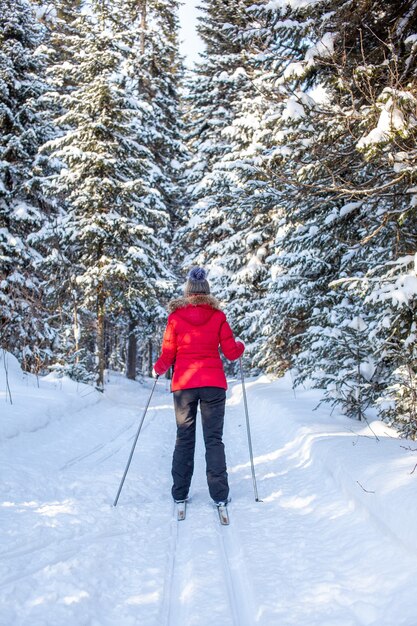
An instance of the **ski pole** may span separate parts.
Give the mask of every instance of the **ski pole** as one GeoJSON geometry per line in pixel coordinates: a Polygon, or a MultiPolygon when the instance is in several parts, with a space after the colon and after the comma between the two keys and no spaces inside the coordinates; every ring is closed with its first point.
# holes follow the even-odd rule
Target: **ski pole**
{"type": "Polygon", "coordinates": [[[154,383],[146,405],[141,419],[131,451],[129,457],[118,491],[113,505],[115,507],[117,506],[118,500],[132,459],[138,438],[146,415],[153,393],[155,389],[158,378],[157,376],[154,383]]]}
{"type": "Polygon", "coordinates": [[[254,493],[256,502],[260,502],[258,495],[256,480],[254,465],[252,445],[249,416],[244,378],[242,363],[242,360],[240,356],[239,360],[242,386],[244,403],[246,419],[247,432],[251,466],[252,477],[254,493]]]}

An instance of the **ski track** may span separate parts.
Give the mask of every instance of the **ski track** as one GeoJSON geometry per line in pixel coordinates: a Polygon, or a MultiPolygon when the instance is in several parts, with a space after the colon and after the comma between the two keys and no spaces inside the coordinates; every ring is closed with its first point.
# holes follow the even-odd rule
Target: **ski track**
{"type": "Polygon", "coordinates": [[[248,569],[242,555],[241,549],[237,540],[236,533],[231,525],[227,527],[222,527],[219,523],[217,511],[214,511],[216,517],[218,540],[219,540],[220,552],[224,575],[229,597],[230,611],[233,617],[234,626],[250,626],[255,623],[253,602],[251,585],[249,581],[247,573],[248,569]]]}
{"type": "MultiPolygon", "coordinates": [[[[193,626],[220,622],[225,626],[249,626],[255,623],[252,619],[253,609],[248,602],[248,597],[252,596],[247,579],[242,573],[246,566],[236,542],[232,528],[220,526],[217,512],[211,503],[207,503],[207,496],[199,493],[187,504],[187,518],[183,521],[176,520],[176,509],[174,505],[171,524],[170,547],[167,559],[161,614],[157,626],[193,626]]],[[[202,450],[196,450],[198,455],[202,450]]],[[[197,474],[203,473],[197,470],[197,474]]]]}
{"type": "MultiPolygon", "coordinates": [[[[320,454],[311,455],[311,447],[325,440],[325,435],[308,432],[296,440],[281,433],[278,421],[274,434],[259,427],[252,433],[260,502],[255,504],[249,460],[241,455],[248,454],[244,412],[237,384],[229,393],[225,425],[225,441],[231,487],[230,526],[221,526],[207,491],[200,419],[197,431],[195,472],[186,520],[178,522],[170,497],[170,466],[175,430],[170,394],[158,387],[145,421],[118,507],[111,507],[149,390],[142,387],[138,405],[138,387],[109,388],[108,399],[99,406],[75,412],[72,419],[58,421],[9,441],[12,462],[6,466],[11,485],[1,511],[6,532],[0,540],[0,623],[5,626],[202,626],[371,626],[417,626],[417,619],[399,615],[397,608],[409,602],[406,582],[417,575],[414,554],[407,554],[398,538],[375,517],[320,454]],[[388,600],[396,594],[399,603],[392,607],[388,600]],[[386,560],[377,560],[382,551],[386,560]],[[382,569],[376,573],[374,562],[382,569]]],[[[262,416],[271,411],[258,383],[254,396],[248,383],[249,413],[254,405],[262,416]]],[[[287,392],[273,411],[296,414],[298,398],[287,392]]]]}
{"type": "MultiPolygon", "coordinates": [[[[169,535],[165,564],[161,569],[163,584],[148,597],[160,598],[155,603],[155,610],[144,611],[141,626],[193,626],[212,623],[213,619],[220,620],[224,626],[246,626],[245,605],[240,597],[239,578],[230,568],[227,545],[222,534],[231,528],[221,528],[215,511],[209,502],[205,481],[203,444],[201,436],[196,451],[196,478],[201,492],[187,508],[187,519],[180,523],[172,518],[165,525],[157,523],[156,536],[169,535]]],[[[53,588],[73,588],[72,573],[85,562],[85,570],[81,579],[88,579],[91,556],[108,544],[116,543],[124,548],[121,556],[113,548],[107,548],[109,554],[104,567],[114,563],[116,579],[126,580],[132,575],[116,562],[123,560],[135,544],[135,535],[139,541],[138,545],[146,543],[146,530],[151,524],[153,505],[147,484],[141,484],[140,491],[147,508],[139,507],[138,525],[134,532],[108,530],[108,522],[97,517],[98,511],[83,512],[80,520],[79,536],[73,532],[71,513],[67,514],[67,522],[56,531],[53,524],[47,540],[39,541],[47,531],[41,527],[29,540],[28,528],[23,529],[23,540],[13,538],[10,547],[1,551],[3,565],[0,571],[0,587],[8,600],[17,591],[23,605],[41,605],[45,598],[55,597],[57,592],[53,588]],[[44,579],[45,592],[37,596],[35,591],[44,579]],[[48,579],[54,570],[58,573],[53,586],[48,579]],[[88,518],[98,529],[88,526],[88,518]]],[[[57,472],[56,480],[65,488],[68,479],[77,485],[76,493],[81,495],[78,486],[80,481],[88,487],[88,473],[96,474],[99,466],[105,471],[111,459],[117,458],[118,473],[122,472],[141,413],[141,406],[132,410],[132,404],[125,401],[122,407],[116,406],[120,418],[127,422],[109,437],[93,446],[88,445],[91,440],[89,436],[78,438],[77,426],[88,420],[90,408],[75,413],[74,432],[61,430],[61,426],[53,422],[31,434],[40,444],[45,430],[60,432],[62,437],[58,445],[67,459],[62,462],[62,455],[57,455],[58,467],[48,458],[46,473],[57,472]],[[80,449],[77,454],[68,455],[75,447],[80,449]]],[[[59,501],[59,486],[57,483],[57,504],[47,501],[48,490],[41,487],[35,500],[11,509],[11,513],[29,515],[49,507],[66,508],[59,501]]],[[[121,504],[112,512],[104,502],[98,503],[102,518],[121,517],[128,507],[131,516],[133,467],[121,496],[121,504]]],[[[161,419],[161,411],[151,407],[143,427],[137,453],[139,464],[143,453],[144,441],[157,417],[161,419]]],[[[18,611],[3,622],[7,626],[27,626],[38,623],[29,610],[27,617],[18,611]]],[[[91,621],[78,622],[80,612],[74,612],[74,626],[79,623],[116,624],[119,620],[91,615],[91,621]]],[[[132,585],[129,603],[147,602],[147,594],[143,593],[143,583],[139,583],[136,596],[132,585]]],[[[67,617],[60,616],[59,611],[56,617],[39,625],[67,625],[67,617]]],[[[167,429],[164,444],[171,454],[173,442],[173,427],[167,429]]],[[[129,611],[121,619],[121,625],[137,623],[129,611]]],[[[168,394],[160,393],[155,396],[155,404],[161,404],[161,398],[171,400],[168,394]]],[[[97,594],[103,593],[107,585],[96,580],[97,594]]],[[[83,597],[94,596],[88,588],[80,593],[83,597]]],[[[109,406],[101,415],[105,422],[111,410],[109,406]]],[[[165,498],[169,492],[168,486],[170,478],[167,471],[165,498]]],[[[41,475],[34,481],[40,486],[43,482],[41,475]]],[[[116,493],[117,481],[113,477],[113,489],[116,493]]],[[[72,504],[71,492],[68,499],[72,504]]],[[[169,417],[172,421],[172,408],[169,417]]]]}
{"type": "MultiPolygon", "coordinates": [[[[388,532],[381,534],[379,518],[369,526],[373,514],[362,502],[358,504],[357,500],[327,465],[327,460],[318,453],[311,457],[311,447],[327,436],[306,434],[305,442],[301,437],[281,448],[276,446],[280,439],[278,426],[277,437],[272,438],[266,430],[256,433],[254,454],[259,494],[262,502],[246,509],[262,517],[262,523],[257,524],[253,516],[252,532],[259,533],[258,537],[250,536],[248,529],[244,527],[244,544],[247,550],[246,561],[251,563],[251,574],[257,581],[256,613],[252,624],[296,626],[309,626],[313,623],[322,626],[366,626],[370,624],[417,626],[417,618],[401,616],[381,596],[381,589],[385,589],[389,598],[395,586],[405,602],[409,602],[408,591],[400,584],[417,572],[413,555],[403,554],[398,561],[398,540],[388,532]],[[268,553],[273,551],[278,556],[273,578],[262,575],[271,563],[268,553]],[[265,472],[263,458],[274,459],[274,472],[265,472]],[[273,505],[278,515],[273,523],[270,512],[273,505]],[[323,601],[322,617],[314,614],[323,601]],[[393,586],[387,582],[390,577],[398,578],[393,586]],[[319,492],[318,475],[322,479],[319,492]],[[257,450],[263,450],[263,455],[257,455],[257,450]],[[269,481],[274,485],[272,489],[268,486],[269,481]],[[372,563],[378,563],[379,571],[372,563]],[[381,553],[385,558],[380,562],[381,553]]],[[[225,432],[230,437],[229,454],[229,466],[237,466],[232,475],[245,476],[247,493],[252,487],[249,461],[242,466],[242,459],[234,458],[240,447],[236,445],[236,425],[241,428],[241,439],[245,437],[243,408],[232,401],[229,411],[230,420],[225,432]]],[[[277,415],[297,415],[297,398],[286,393],[281,408],[278,401],[273,407],[277,415]]],[[[267,415],[268,407],[259,386],[252,404],[261,415],[267,415]]]]}
{"type": "Polygon", "coordinates": [[[161,626],[169,626],[171,617],[173,600],[174,596],[173,589],[175,566],[179,528],[179,524],[176,518],[176,508],[174,503],[173,508],[172,519],[170,525],[170,541],[165,574],[164,579],[163,594],[161,606],[161,612],[159,622],[161,626]]]}
{"type": "MultiPolygon", "coordinates": [[[[127,432],[133,428],[137,429],[138,425],[138,419],[136,415],[136,419],[127,426],[123,428],[107,441],[94,447],[90,450],[71,459],[64,464],[59,470],[63,471],[89,458],[107,447],[119,439],[127,432]]],[[[136,435],[136,429],[135,432],[126,440],[122,442],[117,448],[112,448],[114,449],[96,462],[101,462],[110,458],[116,454],[122,449],[124,448],[127,442],[133,442],[136,435]]],[[[156,412],[149,409],[147,417],[148,417],[147,423],[142,426],[142,432],[148,428],[155,418],[156,412]]]]}

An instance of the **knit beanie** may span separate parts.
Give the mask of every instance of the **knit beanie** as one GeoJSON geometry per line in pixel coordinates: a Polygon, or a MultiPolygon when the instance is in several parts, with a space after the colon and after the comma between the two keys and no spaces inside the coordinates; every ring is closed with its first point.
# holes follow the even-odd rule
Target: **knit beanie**
{"type": "Polygon", "coordinates": [[[210,289],[209,284],[206,278],[207,274],[203,268],[197,266],[197,267],[192,268],[188,275],[184,290],[185,296],[197,295],[210,294],[210,289]]]}

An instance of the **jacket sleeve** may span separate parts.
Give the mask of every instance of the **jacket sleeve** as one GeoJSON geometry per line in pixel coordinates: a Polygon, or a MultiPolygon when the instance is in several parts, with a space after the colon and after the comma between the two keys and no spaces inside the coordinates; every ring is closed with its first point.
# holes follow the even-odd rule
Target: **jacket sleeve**
{"type": "Polygon", "coordinates": [[[223,353],[225,357],[229,360],[236,360],[244,353],[245,347],[243,343],[235,340],[233,333],[226,319],[222,323],[220,330],[220,346],[223,353]]]}
{"type": "Polygon", "coordinates": [[[164,333],[161,354],[153,367],[158,375],[163,375],[173,364],[176,358],[177,346],[177,339],[175,329],[172,320],[168,320],[168,323],[164,333]]]}

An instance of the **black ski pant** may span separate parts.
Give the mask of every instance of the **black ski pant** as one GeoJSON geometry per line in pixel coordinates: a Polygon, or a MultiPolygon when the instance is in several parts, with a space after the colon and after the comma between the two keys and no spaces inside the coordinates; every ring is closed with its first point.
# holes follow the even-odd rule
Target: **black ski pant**
{"type": "Polygon", "coordinates": [[[175,412],[177,425],[177,437],[173,456],[172,471],[173,482],[172,495],[175,500],[181,500],[187,497],[190,486],[194,468],[194,459],[196,432],[196,418],[198,406],[200,404],[204,442],[206,451],[206,472],[209,491],[211,498],[216,501],[226,501],[229,491],[224,445],[222,441],[226,395],[224,388],[214,387],[200,387],[181,390],[173,392],[175,412]]]}

